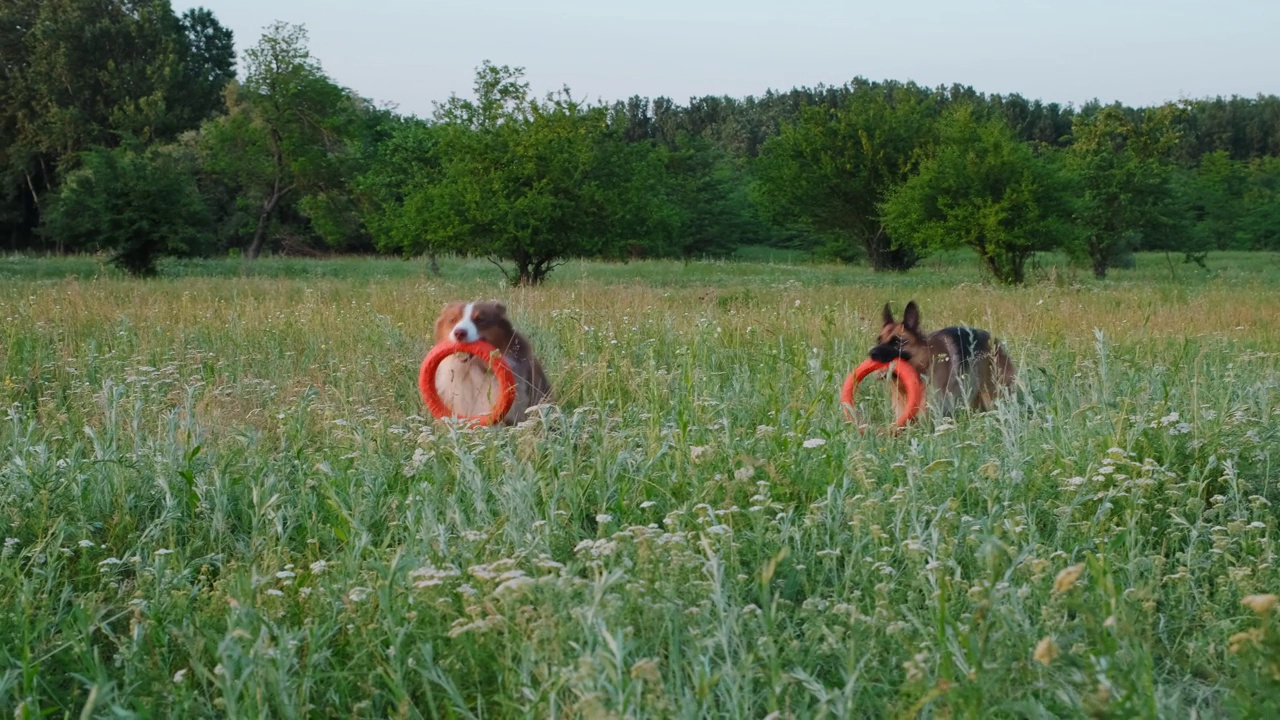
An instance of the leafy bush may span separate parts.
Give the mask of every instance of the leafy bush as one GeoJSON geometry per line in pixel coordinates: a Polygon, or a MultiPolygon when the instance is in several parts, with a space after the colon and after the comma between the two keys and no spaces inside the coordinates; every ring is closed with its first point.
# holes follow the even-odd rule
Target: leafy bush
{"type": "Polygon", "coordinates": [[[211,237],[208,210],[196,186],[194,165],[190,159],[165,147],[157,147],[141,152],[126,148],[107,149],[97,148],[83,153],[81,166],[69,174],[65,183],[54,199],[45,218],[44,232],[74,247],[113,250],[112,262],[132,275],[146,276],[155,274],[157,260],[162,257],[196,254],[211,237]]]}
{"type": "Polygon", "coordinates": [[[921,252],[967,247],[975,250],[994,279],[1005,284],[1022,284],[1027,260],[1036,252],[1057,248],[1070,233],[1066,178],[1051,156],[1036,153],[1031,146],[1019,140],[1002,119],[981,120],[970,108],[960,107],[943,118],[937,152],[922,162],[917,174],[891,192],[882,206],[884,226],[897,243],[918,248],[921,252]]]}

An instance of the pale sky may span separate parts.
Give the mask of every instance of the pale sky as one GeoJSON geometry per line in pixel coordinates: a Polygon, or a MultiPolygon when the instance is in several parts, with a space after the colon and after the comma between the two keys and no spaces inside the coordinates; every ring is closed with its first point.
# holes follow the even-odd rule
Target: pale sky
{"type": "Polygon", "coordinates": [[[739,97],[800,86],[839,85],[859,75],[875,80],[912,80],[928,87],[959,82],[986,93],[1020,93],[1031,99],[1079,105],[1093,98],[1143,106],[1183,98],[1280,93],[1280,3],[1276,0],[1072,0],[886,0],[876,3],[853,0],[656,0],[621,2],[610,0],[207,0],[200,2],[173,1],[176,13],[197,4],[208,8],[234,33],[238,52],[257,42],[267,24],[278,19],[307,26],[312,53],[333,80],[376,102],[395,104],[401,113],[430,116],[433,103],[456,93],[469,98],[475,70],[484,60],[524,68],[533,90],[541,94],[567,85],[578,98],[611,101],[633,96],[667,96],[684,106],[691,97],[712,94],[739,97]]]}

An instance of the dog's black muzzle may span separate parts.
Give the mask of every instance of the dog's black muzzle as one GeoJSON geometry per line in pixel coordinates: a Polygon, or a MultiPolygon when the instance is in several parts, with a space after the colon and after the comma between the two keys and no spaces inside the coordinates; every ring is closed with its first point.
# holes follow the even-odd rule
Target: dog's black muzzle
{"type": "Polygon", "coordinates": [[[904,352],[899,344],[895,343],[874,346],[869,352],[869,356],[873,361],[887,363],[899,359],[906,361],[910,361],[910,352],[904,352]]]}

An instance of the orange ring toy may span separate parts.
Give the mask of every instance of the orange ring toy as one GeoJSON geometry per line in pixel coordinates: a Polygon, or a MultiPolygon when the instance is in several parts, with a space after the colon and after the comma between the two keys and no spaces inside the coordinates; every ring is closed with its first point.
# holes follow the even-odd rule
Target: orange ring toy
{"type": "Polygon", "coordinates": [[[435,418],[453,417],[454,413],[441,398],[435,382],[436,372],[445,358],[456,353],[466,353],[484,360],[499,381],[499,395],[495,404],[487,415],[463,416],[459,420],[478,425],[490,425],[499,423],[510,410],[516,397],[516,379],[508,364],[495,347],[486,341],[479,340],[471,343],[451,342],[441,342],[430,350],[421,367],[419,378],[419,388],[425,403],[435,418]]]}
{"type": "Polygon", "coordinates": [[[907,407],[896,420],[896,427],[903,428],[918,415],[923,406],[924,392],[923,384],[917,371],[909,363],[896,360],[887,363],[866,359],[847,378],[842,388],[841,399],[849,419],[853,420],[854,395],[857,387],[867,375],[881,371],[893,371],[905,386],[907,397],[907,407]]]}

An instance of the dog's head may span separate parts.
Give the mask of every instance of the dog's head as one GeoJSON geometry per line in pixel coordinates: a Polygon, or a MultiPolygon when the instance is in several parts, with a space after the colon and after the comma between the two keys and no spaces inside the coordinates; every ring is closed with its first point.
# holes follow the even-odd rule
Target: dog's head
{"type": "Polygon", "coordinates": [[[514,329],[506,313],[506,307],[499,301],[478,301],[469,303],[457,302],[451,303],[444,308],[436,322],[436,338],[438,342],[456,341],[469,343],[482,339],[502,350],[509,344],[514,329]]]}
{"type": "Polygon", "coordinates": [[[910,301],[906,308],[901,322],[895,321],[889,305],[885,305],[883,311],[883,326],[877,340],[877,344],[871,348],[869,355],[871,359],[880,362],[890,362],[897,359],[905,360],[920,369],[928,364],[928,347],[920,327],[920,313],[916,302],[910,301]]]}

